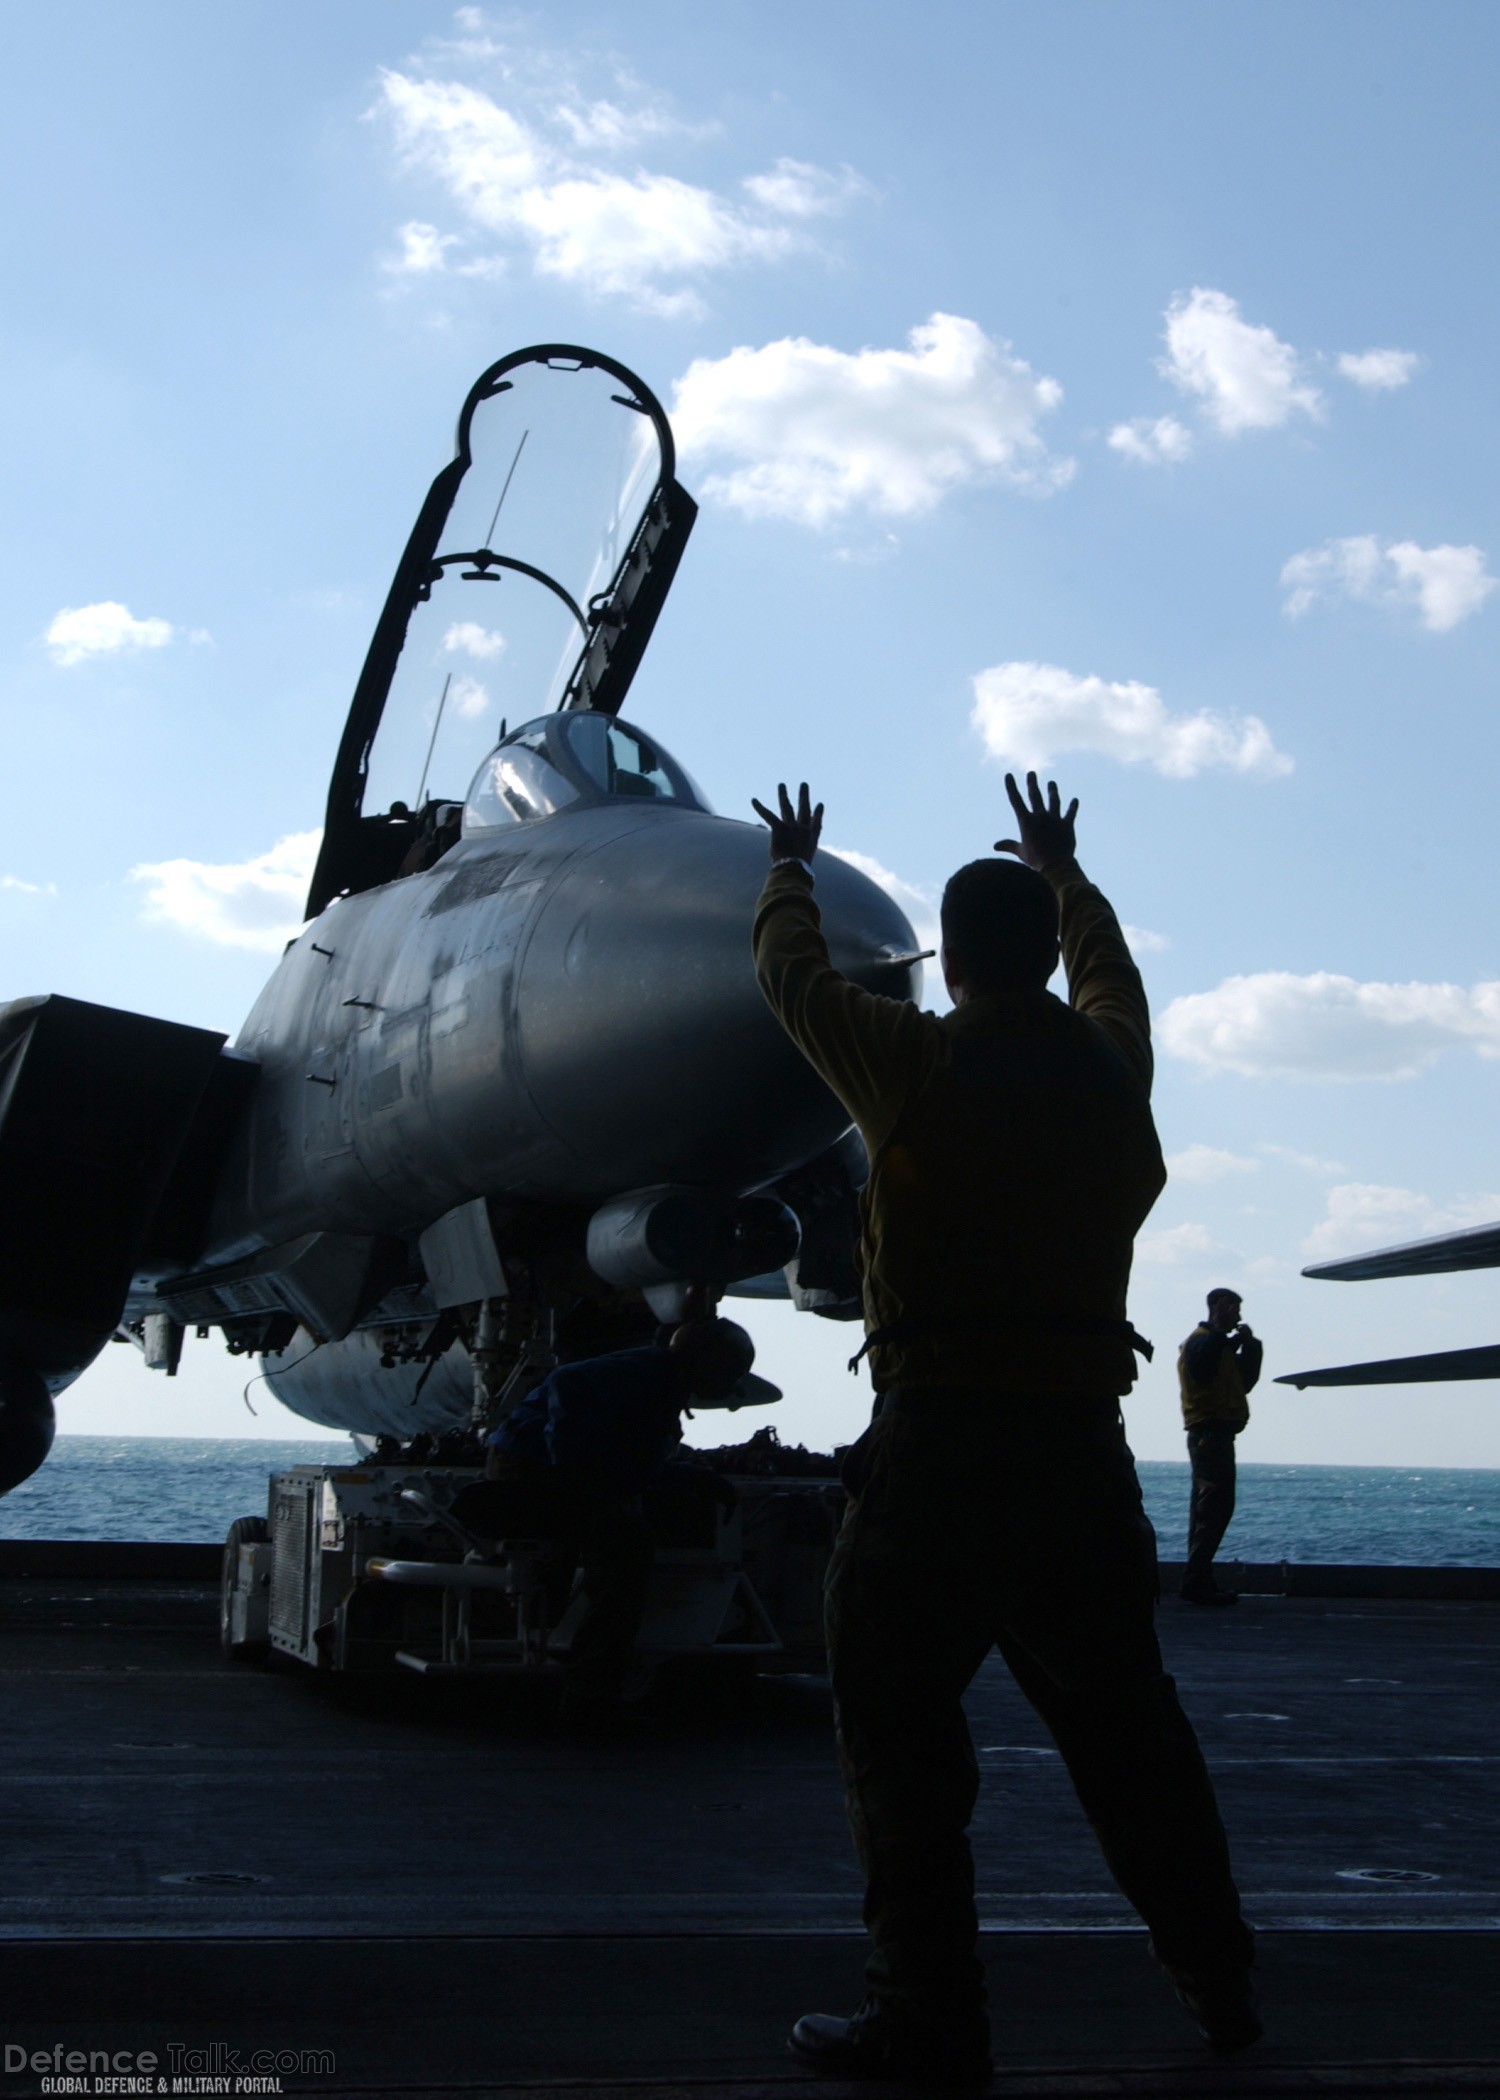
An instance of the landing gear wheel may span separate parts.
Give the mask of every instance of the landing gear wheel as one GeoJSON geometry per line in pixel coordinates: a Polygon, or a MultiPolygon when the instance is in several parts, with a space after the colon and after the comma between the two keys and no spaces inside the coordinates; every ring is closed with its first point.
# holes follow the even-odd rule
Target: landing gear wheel
{"type": "Polygon", "coordinates": [[[269,1545],[270,1532],[267,1520],[257,1515],[235,1519],[228,1528],[223,1556],[220,1603],[220,1645],[226,1656],[236,1660],[260,1660],[269,1653],[269,1555],[243,1555],[241,1549],[269,1545]],[[263,1570],[257,1567],[257,1561],[266,1563],[263,1570]]]}

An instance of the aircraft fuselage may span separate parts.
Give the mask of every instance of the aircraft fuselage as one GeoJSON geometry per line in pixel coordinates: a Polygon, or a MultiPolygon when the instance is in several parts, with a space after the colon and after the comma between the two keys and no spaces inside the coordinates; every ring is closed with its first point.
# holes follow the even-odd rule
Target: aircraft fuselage
{"type": "MultiPolygon", "coordinates": [[[[336,902],[292,943],[235,1044],[260,1065],[256,1090],[220,1173],[203,1262],[226,1262],[313,1231],[406,1235],[479,1195],[592,1205],[645,1183],[680,1182],[736,1194],[765,1185],[833,1144],[849,1119],[771,1017],[753,977],[748,930],[766,863],[764,831],[688,808],[611,803],[565,810],[500,837],[464,840],[434,868],[336,902]]],[[[818,891],[837,965],[872,989],[908,997],[912,972],[887,960],[912,945],[906,918],[877,885],[834,856],[822,858],[818,891]]]]}

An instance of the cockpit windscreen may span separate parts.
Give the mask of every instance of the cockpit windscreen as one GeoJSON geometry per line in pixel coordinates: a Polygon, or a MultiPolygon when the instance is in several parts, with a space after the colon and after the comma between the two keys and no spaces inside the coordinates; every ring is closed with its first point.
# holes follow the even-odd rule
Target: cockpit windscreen
{"type": "Polygon", "coordinates": [[[661,746],[615,716],[571,710],[525,725],[512,733],[484,761],[474,779],[463,811],[462,830],[466,837],[547,816],[577,800],[647,801],[706,811],[709,806],[687,772],[661,746]]]}
{"type": "Polygon", "coordinates": [[[464,810],[463,834],[491,831],[548,815],[578,799],[578,788],[551,762],[546,753],[546,726],[510,738],[484,761],[472,784],[464,810]]]}

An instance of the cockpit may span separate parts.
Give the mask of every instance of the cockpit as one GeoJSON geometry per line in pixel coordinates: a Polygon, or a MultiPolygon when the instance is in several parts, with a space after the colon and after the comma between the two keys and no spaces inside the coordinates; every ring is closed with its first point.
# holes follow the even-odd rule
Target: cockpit
{"type": "Polygon", "coordinates": [[[463,810],[462,833],[465,839],[546,817],[575,802],[645,801],[707,812],[709,805],[689,775],[661,746],[615,716],[590,712],[555,714],[527,724],[506,736],[478,769],[463,810]]]}

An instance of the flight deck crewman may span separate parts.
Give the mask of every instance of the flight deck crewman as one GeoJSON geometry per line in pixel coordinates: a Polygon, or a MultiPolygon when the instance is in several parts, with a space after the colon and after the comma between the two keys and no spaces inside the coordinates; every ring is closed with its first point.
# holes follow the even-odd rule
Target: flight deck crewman
{"type": "Polygon", "coordinates": [[[1263,1345],[1241,1318],[1241,1298],[1231,1289],[1218,1288],[1207,1293],[1207,1317],[1181,1345],[1178,1362],[1180,1390],[1192,1477],[1188,1555],[1180,1595],[1192,1603],[1208,1606],[1236,1605],[1237,1595],[1216,1585],[1212,1564],[1233,1515],[1236,1496],[1236,1438],[1250,1421],[1247,1397],[1259,1378],[1263,1357],[1263,1345]]]}
{"type": "Polygon", "coordinates": [[[771,827],[772,868],[756,909],[757,975],[773,1012],[861,1129],[873,1164],[862,1204],[862,1285],[877,1406],[828,1578],[827,1621],[839,1747],[855,1844],[867,1878],[867,1997],[851,2020],[809,2014],[792,2031],[793,2054],[822,2074],[965,2085],[989,2078],[988,2036],[968,1834],[978,1778],[961,1695],[993,1645],[1053,1734],[1116,1880],[1149,1925],[1154,1950],[1214,2048],[1241,2048],[1259,2033],[1249,1975],[1251,1956],[1211,1782],[1155,1640],[1155,1550],[1119,1411],[1135,1373],[1126,1297],[1133,1239],[1166,1179],[1149,1105],[1152,1063],[1144,989],[1112,910],[1074,860],[1074,815],[1029,777],[1029,805],[1006,777],[1021,836],[998,847],[1021,860],[973,862],[950,879],[942,904],[943,966],[955,1011],[940,1018],[858,988],[833,969],[820,929],[812,866],[823,812],[781,790],[779,814],[754,805],[771,827]],[[1072,1004],[1046,991],[1062,944],[1072,1004]]]}
{"type": "Polygon", "coordinates": [[[746,1330],[723,1318],[702,1318],[677,1326],[666,1345],[650,1344],[558,1366],[514,1408],[488,1440],[487,1479],[464,1489],[452,1504],[456,1519],[488,1538],[535,1537],[558,1540],[581,1563],[587,1608],[571,1642],[564,1668],[563,1717],[580,1724],[609,1719],[627,1682],[657,1544],[641,1506],[642,1494],[665,1481],[680,1443],[682,1409],[694,1398],[715,1402],[729,1396],[755,1360],[746,1330]]]}

